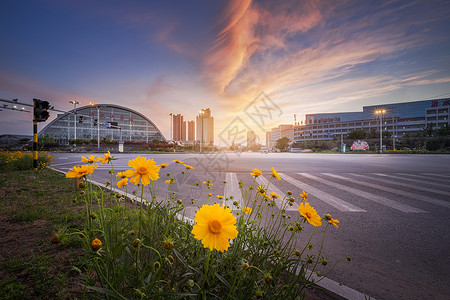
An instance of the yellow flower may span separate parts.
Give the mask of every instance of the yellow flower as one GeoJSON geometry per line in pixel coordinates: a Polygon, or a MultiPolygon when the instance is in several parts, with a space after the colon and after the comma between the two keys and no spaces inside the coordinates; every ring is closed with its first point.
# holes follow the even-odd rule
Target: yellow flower
{"type": "Polygon", "coordinates": [[[101,160],[103,166],[104,163],[109,163],[112,159],[111,154],[110,156],[110,151],[106,151],[108,152],[104,154],[104,158],[103,159],[101,158],[98,159],[101,160]]]}
{"type": "Polygon", "coordinates": [[[165,163],[159,165],[160,168],[165,168],[169,166],[169,164],[163,164],[165,163]]]}
{"type": "Polygon", "coordinates": [[[66,173],[65,172],[66,178],[80,178],[87,175],[91,174],[98,166],[99,165],[82,165],[80,166],[75,166],[66,173]]]}
{"type": "Polygon", "coordinates": [[[255,178],[263,174],[262,173],[259,169],[258,169],[256,168],[252,170],[252,174],[251,175],[255,177],[255,178]]]}
{"type": "Polygon", "coordinates": [[[95,158],[94,155],[92,155],[87,158],[86,159],[83,155],[81,161],[82,162],[89,163],[93,164],[92,163],[103,160],[102,158],[95,158]]]}
{"type": "Polygon", "coordinates": [[[214,204],[213,206],[208,205],[204,205],[196,212],[195,219],[196,224],[193,226],[192,233],[196,239],[200,240],[205,248],[209,248],[211,250],[215,249],[222,252],[228,249],[230,245],[229,243],[229,239],[237,238],[238,232],[235,225],[236,219],[229,208],[223,207],[218,204],[214,204]]]}
{"type": "Polygon", "coordinates": [[[300,203],[299,211],[302,216],[310,223],[314,226],[319,227],[317,226],[321,226],[321,219],[316,210],[311,206],[310,206],[308,202],[304,202],[300,203]]]}
{"type": "Polygon", "coordinates": [[[224,199],[224,196],[218,195],[217,194],[217,198],[220,199],[224,199]]]}
{"type": "Polygon", "coordinates": [[[208,193],[208,196],[211,197],[212,195],[212,193],[208,193]]]}
{"type": "Polygon", "coordinates": [[[250,214],[252,212],[252,208],[248,207],[243,207],[243,210],[245,214],[250,214]]]}
{"type": "Polygon", "coordinates": [[[257,193],[258,193],[263,196],[267,195],[266,194],[266,189],[262,186],[258,186],[257,189],[257,193]]]}
{"type": "Polygon", "coordinates": [[[171,178],[167,180],[166,179],[165,184],[175,183],[173,182],[175,182],[175,179],[171,178]]]}
{"type": "Polygon", "coordinates": [[[101,248],[102,247],[102,243],[99,239],[95,238],[92,242],[91,245],[91,249],[95,251],[101,248]]]}
{"type": "Polygon", "coordinates": [[[121,180],[117,182],[117,186],[120,187],[124,186],[128,184],[128,178],[125,178],[121,179],[121,180]]]}
{"type": "Polygon", "coordinates": [[[338,228],[340,227],[336,224],[339,223],[339,220],[335,219],[330,219],[332,220],[328,220],[329,223],[333,225],[337,228],[338,228]]]}
{"type": "Polygon", "coordinates": [[[302,194],[299,195],[302,197],[303,201],[307,201],[308,195],[310,193],[305,193],[305,191],[302,191],[302,194]]]}
{"type": "Polygon", "coordinates": [[[325,220],[329,221],[327,222],[333,225],[337,228],[338,228],[340,227],[336,224],[339,223],[339,220],[335,219],[332,218],[330,214],[326,214],[325,216],[325,220]]]}
{"type": "Polygon", "coordinates": [[[183,164],[183,161],[175,160],[174,160],[171,162],[183,164]]]}
{"type": "Polygon", "coordinates": [[[209,187],[213,186],[213,185],[210,180],[208,180],[202,183],[209,187]]]}
{"type": "Polygon", "coordinates": [[[141,180],[141,184],[145,186],[150,184],[150,180],[154,181],[159,178],[159,172],[160,168],[156,165],[153,159],[148,159],[144,157],[138,156],[134,160],[130,160],[128,165],[135,170],[128,170],[124,172],[127,177],[131,177],[130,182],[136,185],[140,182],[138,181],[141,180]]]}
{"type": "Polygon", "coordinates": [[[192,169],[194,169],[194,167],[189,165],[184,164],[184,166],[185,166],[187,170],[192,169]]]}
{"type": "Polygon", "coordinates": [[[277,193],[271,192],[270,195],[273,199],[280,197],[280,195],[275,194],[277,193]]]}
{"type": "Polygon", "coordinates": [[[121,179],[126,178],[125,172],[118,172],[116,175],[116,177],[120,177],[121,179]]]}
{"type": "Polygon", "coordinates": [[[272,176],[277,179],[280,180],[281,180],[281,179],[278,174],[276,170],[272,167],[272,176]]]}

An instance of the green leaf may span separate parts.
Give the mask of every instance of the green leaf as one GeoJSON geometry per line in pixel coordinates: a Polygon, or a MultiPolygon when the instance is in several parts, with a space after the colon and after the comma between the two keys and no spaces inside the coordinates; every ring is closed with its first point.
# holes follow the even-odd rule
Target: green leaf
{"type": "Polygon", "coordinates": [[[215,276],[223,283],[224,283],[227,288],[231,290],[232,288],[230,284],[224,277],[217,273],[215,273],[215,276]]]}
{"type": "Polygon", "coordinates": [[[87,286],[86,288],[100,292],[110,296],[113,297],[120,299],[124,299],[124,297],[111,290],[104,288],[92,286],[87,286]]]}

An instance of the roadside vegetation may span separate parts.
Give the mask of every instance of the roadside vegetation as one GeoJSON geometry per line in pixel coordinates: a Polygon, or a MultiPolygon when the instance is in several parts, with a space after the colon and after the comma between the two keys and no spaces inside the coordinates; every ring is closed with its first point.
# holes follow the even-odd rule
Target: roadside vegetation
{"type": "Polygon", "coordinates": [[[0,299],[78,299],[82,289],[79,284],[81,280],[80,270],[87,260],[84,256],[82,239],[75,235],[67,234],[76,230],[82,230],[85,226],[84,212],[81,200],[75,192],[74,182],[69,182],[63,175],[47,169],[43,169],[36,172],[30,171],[32,164],[28,159],[21,158],[8,163],[8,171],[4,167],[4,160],[1,161],[0,182],[0,227],[2,234],[0,238],[0,299]],[[24,161],[29,162],[28,170],[24,170],[24,161]],[[58,240],[51,236],[58,233],[58,240]],[[10,163],[18,165],[11,167],[10,163]]]}

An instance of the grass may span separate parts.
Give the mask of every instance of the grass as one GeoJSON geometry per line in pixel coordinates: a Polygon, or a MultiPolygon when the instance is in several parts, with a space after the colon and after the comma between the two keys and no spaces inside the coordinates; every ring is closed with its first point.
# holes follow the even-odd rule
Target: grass
{"type": "Polygon", "coordinates": [[[79,292],[83,289],[74,282],[81,282],[79,272],[73,272],[73,267],[82,268],[84,259],[82,248],[83,244],[81,239],[77,236],[65,234],[72,228],[82,230],[84,223],[84,215],[76,195],[73,182],[69,181],[61,174],[48,170],[41,170],[37,172],[29,171],[6,171],[0,172],[0,226],[4,232],[0,239],[2,246],[0,253],[0,299],[74,299],[79,297],[79,292]],[[59,244],[52,244],[49,237],[58,232],[61,240],[59,244]]]}

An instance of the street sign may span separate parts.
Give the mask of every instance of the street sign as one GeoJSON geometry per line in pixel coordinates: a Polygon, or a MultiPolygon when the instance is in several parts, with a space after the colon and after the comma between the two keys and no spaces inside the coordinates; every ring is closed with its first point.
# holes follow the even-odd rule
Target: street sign
{"type": "Polygon", "coordinates": [[[106,122],[105,125],[105,127],[110,128],[111,126],[112,125],[108,122],[106,122]]]}
{"type": "Polygon", "coordinates": [[[331,132],[330,132],[325,133],[329,136],[333,136],[335,134],[331,132]]]}
{"type": "Polygon", "coordinates": [[[125,142],[121,141],[119,143],[119,152],[121,152],[122,153],[124,149],[124,143],[125,142]]]}

